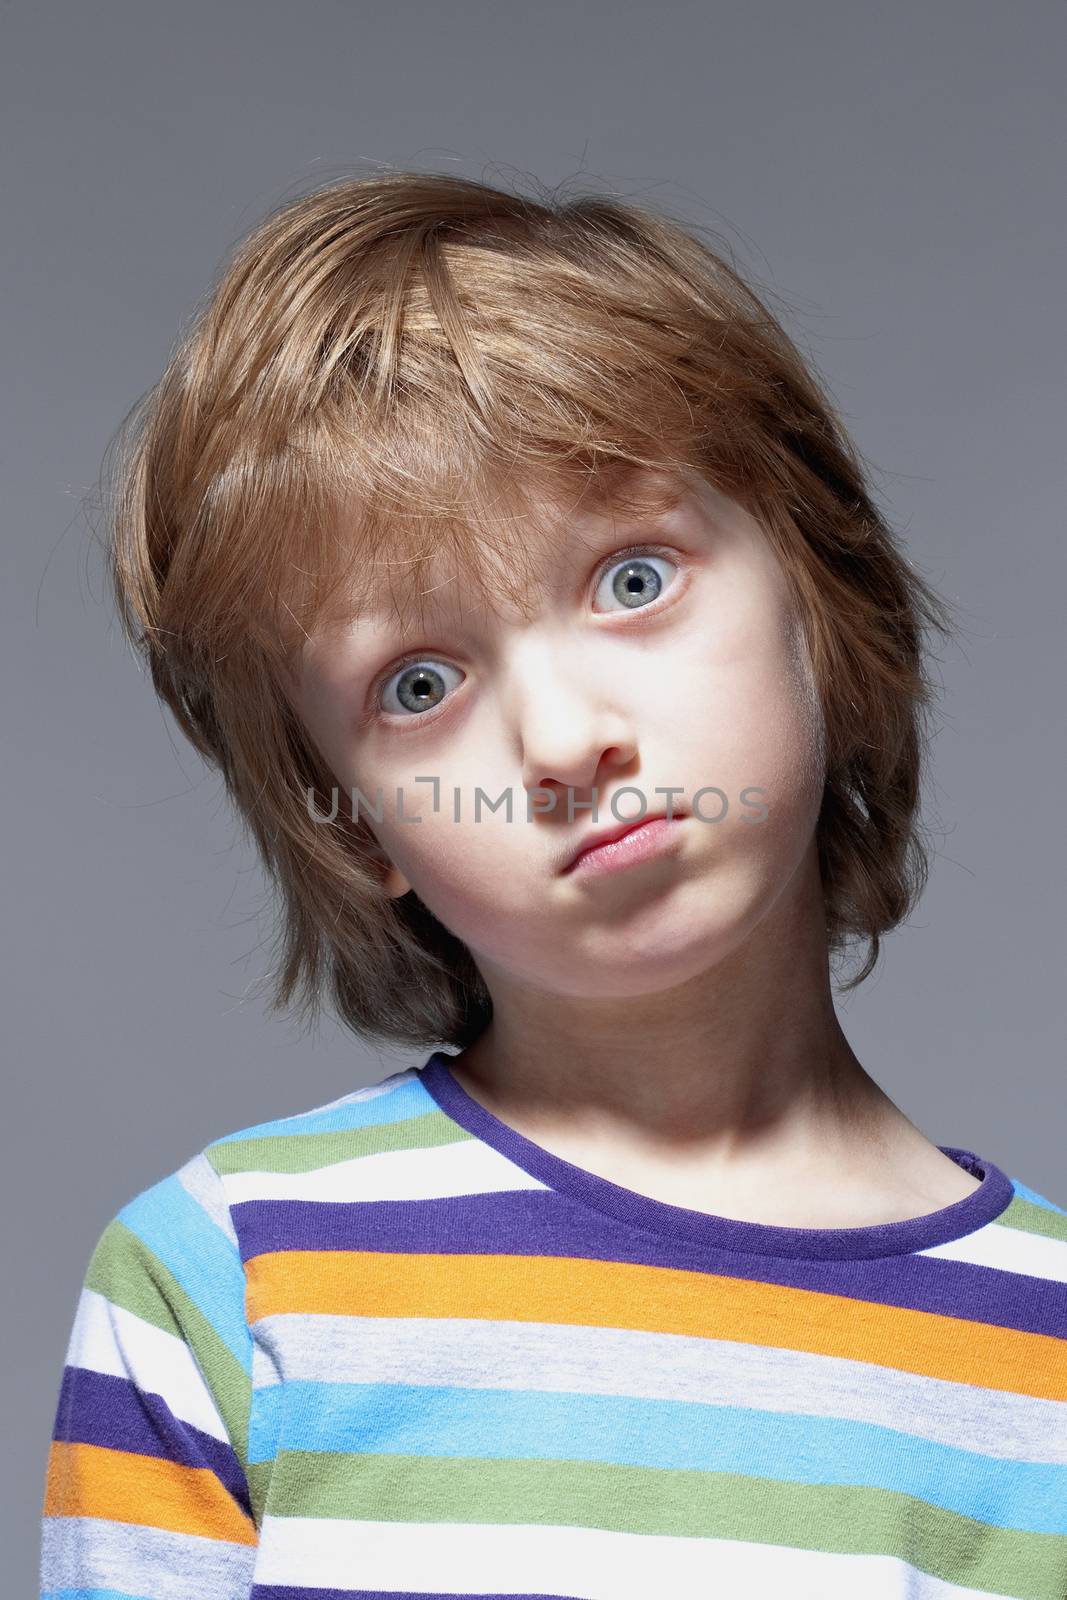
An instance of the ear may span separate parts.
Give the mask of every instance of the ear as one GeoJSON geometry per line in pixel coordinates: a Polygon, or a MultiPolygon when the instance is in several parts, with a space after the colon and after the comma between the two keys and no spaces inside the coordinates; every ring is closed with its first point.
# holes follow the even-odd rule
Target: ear
{"type": "Polygon", "coordinates": [[[390,862],[383,880],[383,886],[388,898],[399,898],[411,890],[411,885],[396,865],[390,862]]]}
{"type": "Polygon", "coordinates": [[[411,885],[401,872],[390,859],[384,846],[375,838],[369,838],[365,844],[366,855],[381,871],[380,883],[388,898],[398,898],[410,891],[411,885]]]}

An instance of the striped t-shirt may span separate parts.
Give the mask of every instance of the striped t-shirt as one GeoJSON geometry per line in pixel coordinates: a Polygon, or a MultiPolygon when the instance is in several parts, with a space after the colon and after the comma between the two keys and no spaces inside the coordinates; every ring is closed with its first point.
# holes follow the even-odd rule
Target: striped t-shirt
{"type": "Polygon", "coordinates": [[[1067,1597],[1067,1213],[968,1150],[940,1148],[982,1182],[965,1198],[927,1216],[878,1226],[790,1229],[714,1216],[640,1195],[561,1159],[508,1127],[464,1091],[440,1051],[328,1105],[222,1137],[126,1205],[103,1230],[89,1263],[70,1337],[48,1464],[43,1523],[42,1594],[52,1600],[340,1600],[438,1596],[839,1600],[938,1600],[973,1594],[1051,1600],[1067,1597]]]}

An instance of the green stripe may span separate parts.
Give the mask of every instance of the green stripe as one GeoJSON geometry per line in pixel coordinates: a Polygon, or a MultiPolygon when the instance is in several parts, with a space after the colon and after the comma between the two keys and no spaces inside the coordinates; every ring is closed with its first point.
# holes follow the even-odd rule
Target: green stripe
{"type": "Polygon", "coordinates": [[[996,1527],[943,1509],[904,1493],[860,1486],[792,1483],[761,1477],[568,1461],[493,1461],[468,1458],[288,1451],[252,1470],[273,1476],[268,1514],[275,1516],[452,1523],[528,1523],[574,1525],[626,1533],[739,1540],[824,1553],[889,1556],[947,1582],[1020,1600],[1064,1600],[1067,1550],[1063,1537],[996,1527]]]}
{"type": "Polygon", "coordinates": [[[205,1152],[219,1176],[250,1171],[281,1173],[303,1173],[356,1158],[400,1150],[423,1149],[474,1140],[474,1136],[459,1127],[439,1109],[416,1117],[368,1127],[302,1134],[271,1135],[240,1140],[232,1140],[209,1146],[205,1152]]]}
{"type": "Polygon", "coordinates": [[[1009,1227],[1019,1231],[1067,1242],[1067,1215],[1051,1211],[1016,1194],[1006,1208],[995,1220],[995,1225],[1009,1227]]]}
{"type": "Polygon", "coordinates": [[[239,1461],[247,1471],[249,1418],[252,1392],[251,1378],[196,1304],[143,1241],[117,1217],[105,1227],[89,1261],[84,1285],[127,1311],[189,1345],[226,1426],[239,1461]]]}

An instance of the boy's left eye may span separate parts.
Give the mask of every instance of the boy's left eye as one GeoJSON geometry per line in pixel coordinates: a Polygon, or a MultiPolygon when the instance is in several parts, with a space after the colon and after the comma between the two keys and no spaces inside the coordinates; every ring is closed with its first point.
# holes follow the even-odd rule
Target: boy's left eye
{"type": "Polygon", "coordinates": [[[666,556],[653,554],[634,554],[621,559],[616,558],[605,570],[596,590],[596,598],[598,602],[610,596],[617,600],[627,609],[642,608],[657,598],[664,584],[655,564],[662,563],[677,570],[675,563],[666,556]]]}

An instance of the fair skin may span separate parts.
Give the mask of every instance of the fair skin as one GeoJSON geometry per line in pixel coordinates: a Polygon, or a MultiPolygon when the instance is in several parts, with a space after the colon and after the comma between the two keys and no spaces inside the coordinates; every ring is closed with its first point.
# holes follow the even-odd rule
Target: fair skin
{"type": "Polygon", "coordinates": [[[450,1066],[462,1087],[501,1120],[563,1159],[654,1199],[742,1220],[795,1227],[866,1226],[920,1216],[961,1199],[979,1185],[909,1122],[860,1064],[841,1031],[832,1002],[814,833],[823,787],[824,725],[787,582],[762,528],[739,505],[693,474],[689,494],[669,513],[641,525],[580,513],[581,540],[572,539],[573,516],[544,548],[536,604],[522,615],[465,607],[462,575],[445,570],[434,580],[429,627],[402,638],[389,605],[308,639],[294,705],[342,789],[384,796],[384,817],[372,825],[387,862],[386,893],[413,892],[471,950],[493,999],[493,1022],[450,1066]],[[562,860],[590,830],[639,816],[683,811],[665,851],[607,876],[561,872],[562,860]],[[401,699],[404,653],[431,669],[432,709],[401,699]],[[645,586],[632,608],[621,602],[612,581],[635,559],[645,586]],[[473,815],[476,789],[492,799],[510,788],[515,811],[473,815]]]}

